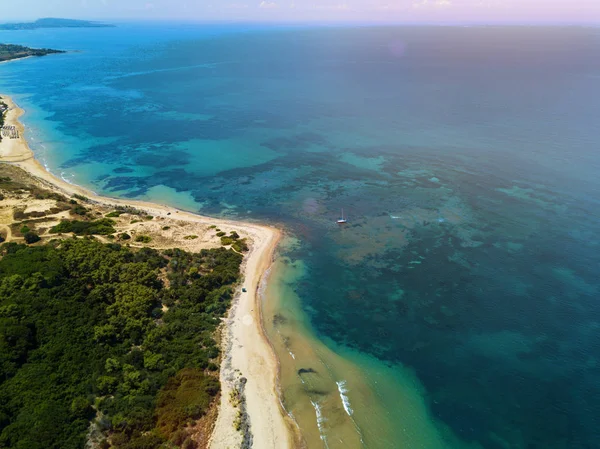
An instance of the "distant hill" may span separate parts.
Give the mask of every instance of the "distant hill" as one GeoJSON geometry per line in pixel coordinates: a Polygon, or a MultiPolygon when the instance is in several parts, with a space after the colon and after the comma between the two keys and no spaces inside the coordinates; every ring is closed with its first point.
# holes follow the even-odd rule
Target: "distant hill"
{"type": "Polygon", "coordinates": [[[0,44],[0,62],[5,61],[33,56],[44,56],[50,54],[61,53],[65,53],[64,51],[49,49],[34,49],[27,47],[18,45],[6,44],[0,44]]]}
{"type": "Polygon", "coordinates": [[[114,27],[114,25],[82,20],[65,19],[57,18],[42,18],[44,19],[39,19],[33,22],[21,23],[10,23],[0,24],[0,30],[30,30],[42,28],[97,28],[114,27]]]}

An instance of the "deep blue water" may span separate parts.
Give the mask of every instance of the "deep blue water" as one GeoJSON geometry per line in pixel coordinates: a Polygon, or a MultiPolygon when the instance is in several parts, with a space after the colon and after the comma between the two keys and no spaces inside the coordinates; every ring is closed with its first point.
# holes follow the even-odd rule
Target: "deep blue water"
{"type": "Polygon", "coordinates": [[[51,170],[75,182],[112,195],[155,199],[204,213],[283,222],[303,243],[289,256],[306,261],[308,274],[296,288],[318,334],[351,348],[414,369],[425,388],[432,414],[465,440],[479,442],[484,448],[600,448],[600,242],[598,232],[600,221],[600,29],[585,28],[279,28],[177,24],[127,24],[115,29],[0,32],[0,41],[80,51],[0,65],[0,91],[11,93],[24,108],[32,145],[51,170]],[[334,223],[342,206],[351,222],[342,230],[334,223]]]}

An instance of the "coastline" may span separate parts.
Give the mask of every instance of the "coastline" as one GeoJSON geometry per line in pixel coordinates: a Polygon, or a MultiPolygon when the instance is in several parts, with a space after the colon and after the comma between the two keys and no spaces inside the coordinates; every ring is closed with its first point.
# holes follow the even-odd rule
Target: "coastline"
{"type": "Polygon", "coordinates": [[[226,448],[242,443],[243,434],[235,428],[234,423],[238,415],[238,408],[230,401],[231,393],[239,384],[241,377],[245,378],[243,391],[245,411],[255,447],[283,449],[293,447],[298,438],[293,422],[286,414],[281,404],[277,387],[279,363],[262,325],[260,289],[271,265],[275,249],[281,237],[281,231],[275,228],[257,224],[210,218],[163,205],[144,201],[125,200],[100,196],[82,187],[71,184],[50,173],[35,157],[24,136],[25,129],[19,119],[24,113],[9,96],[0,95],[9,108],[5,118],[5,124],[15,126],[19,131],[19,139],[4,138],[0,143],[0,162],[18,166],[53,190],[70,195],[84,195],[93,202],[109,206],[132,206],[146,211],[154,216],[189,222],[234,226],[242,230],[252,240],[250,251],[245,258],[243,266],[243,285],[247,292],[238,292],[223,326],[222,337],[223,358],[221,364],[221,396],[218,415],[208,446],[215,449],[226,448]]]}
{"type": "Polygon", "coordinates": [[[22,60],[34,57],[30,55],[26,56],[18,57],[15,58],[7,59],[0,61],[0,64],[3,64],[21,60],[22,60]]]}

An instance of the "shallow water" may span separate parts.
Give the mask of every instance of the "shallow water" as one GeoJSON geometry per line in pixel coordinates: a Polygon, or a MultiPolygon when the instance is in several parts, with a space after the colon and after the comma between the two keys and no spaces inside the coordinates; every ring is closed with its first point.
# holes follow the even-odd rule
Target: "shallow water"
{"type": "Polygon", "coordinates": [[[104,194],[150,199],[201,212],[284,224],[300,243],[283,247],[270,301],[264,317],[268,326],[278,314],[286,321],[269,329],[282,361],[283,397],[302,426],[311,447],[386,447],[583,448],[599,447],[600,357],[598,287],[599,159],[597,119],[600,115],[600,30],[589,28],[278,28],[169,24],[123,24],[117,29],[0,32],[0,41],[82,51],[0,65],[0,90],[12,94],[27,111],[24,119],[32,146],[53,172],[104,194]],[[334,224],[342,206],[350,222],[345,227],[334,224]],[[318,371],[298,375],[299,368],[318,371]]]}
{"type": "Polygon", "coordinates": [[[268,287],[265,291],[263,309],[267,334],[281,360],[280,381],[284,406],[302,429],[307,447],[346,448],[377,447],[420,448],[429,449],[450,447],[475,449],[479,446],[459,442],[455,435],[430,415],[422,386],[412,371],[400,365],[386,364],[372,357],[341,347],[331,340],[324,342],[317,339],[293,288],[306,274],[306,268],[302,262],[280,256],[270,272],[268,287]]]}

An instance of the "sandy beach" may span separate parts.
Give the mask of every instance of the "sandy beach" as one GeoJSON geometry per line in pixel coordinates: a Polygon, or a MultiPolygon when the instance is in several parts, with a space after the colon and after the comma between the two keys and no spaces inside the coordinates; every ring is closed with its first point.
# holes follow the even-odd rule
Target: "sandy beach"
{"type": "MultiPolygon", "coordinates": [[[[99,196],[81,187],[70,184],[48,172],[35,158],[24,137],[25,130],[19,119],[24,112],[8,96],[0,95],[9,108],[5,120],[5,125],[17,126],[20,138],[14,139],[4,138],[0,143],[0,162],[18,166],[40,181],[45,187],[69,195],[80,194],[94,202],[108,207],[125,206],[137,208],[165,222],[179,222],[187,224],[216,225],[225,230],[234,229],[239,230],[251,241],[250,250],[244,261],[243,270],[243,287],[247,292],[239,291],[223,327],[222,334],[223,358],[220,372],[222,388],[218,418],[209,444],[214,449],[240,447],[251,439],[253,447],[264,449],[272,448],[283,449],[296,446],[297,432],[293,421],[285,414],[277,392],[278,362],[264,332],[261,317],[260,290],[273,260],[273,254],[282,233],[277,229],[256,224],[210,218],[179,210],[163,205],[148,202],[118,199],[99,196]],[[243,394],[243,411],[238,402],[232,400],[232,392],[243,394]],[[241,415],[243,423],[241,431],[238,424],[241,415]]],[[[200,240],[196,245],[203,245],[200,240]]]]}

